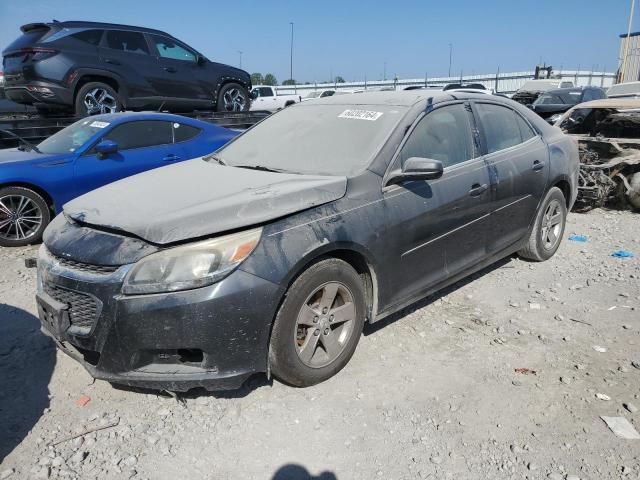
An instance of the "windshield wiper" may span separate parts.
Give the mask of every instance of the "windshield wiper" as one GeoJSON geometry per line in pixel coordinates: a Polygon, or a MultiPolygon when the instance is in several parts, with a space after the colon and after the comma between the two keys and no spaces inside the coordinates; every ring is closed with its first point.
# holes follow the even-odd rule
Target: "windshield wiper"
{"type": "Polygon", "coordinates": [[[262,165],[233,165],[234,167],[248,169],[268,172],[279,173],[292,173],[294,174],[297,173],[289,170],[271,167],[267,167],[262,165]]]}
{"type": "Polygon", "coordinates": [[[2,132],[7,134],[12,137],[17,139],[21,142],[28,148],[40,154],[42,153],[37,147],[15,133],[5,129],[0,129],[0,132],[2,132]]]}
{"type": "Polygon", "coordinates": [[[210,155],[203,158],[207,161],[213,160],[220,165],[225,166],[227,165],[223,160],[218,157],[214,155],[210,155]]]}

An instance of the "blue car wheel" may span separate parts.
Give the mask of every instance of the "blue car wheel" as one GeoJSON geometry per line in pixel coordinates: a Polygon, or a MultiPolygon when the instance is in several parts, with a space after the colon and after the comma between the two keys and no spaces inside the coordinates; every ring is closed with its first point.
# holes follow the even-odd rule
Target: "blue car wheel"
{"type": "Polygon", "coordinates": [[[51,215],[48,205],[40,195],[32,190],[21,187],[8,187],[0,189],[0,246],[10,247],[30,245],[40,241],[44,230],[49,223],[51,215]]]}

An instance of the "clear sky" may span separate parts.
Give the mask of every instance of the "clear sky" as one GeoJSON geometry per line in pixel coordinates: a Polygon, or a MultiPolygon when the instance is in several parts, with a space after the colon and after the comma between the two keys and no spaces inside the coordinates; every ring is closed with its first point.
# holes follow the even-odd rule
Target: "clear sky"
{"type": "Polygon", "coordinates": [[[242,50],[242,67],[250,72],[274,73],[280,82],[289,77],[290,22],[294,22],[294,78],[299,81],[323,81],[337,75],[353,80],[381,78],[386,64],[387,79],[396,74],[402,78],[446,75],[449,67],[449,43],[453,44],[453,75],[481,73],[532,70],[541,59],[559,69],[592,69],[615,71],[618,64],[620,34],[626,32],[630,0],[568,0],[418,1],[398,0],[386,2],[345,0],[328,2],[295,1],[197,0],[0,0],[0,50],[4,48],[19,35],[19,26],[29,22],[57,20],[89,20],[138,25],[161,29],[186,42],[213,60],[238,66],[242,50]]]}

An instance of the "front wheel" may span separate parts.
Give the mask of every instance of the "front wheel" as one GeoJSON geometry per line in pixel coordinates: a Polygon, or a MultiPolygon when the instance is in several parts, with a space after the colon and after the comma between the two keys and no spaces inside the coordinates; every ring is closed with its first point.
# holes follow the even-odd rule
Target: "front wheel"
{"type": "Polygon", "coordinates": [[[291,385],[303,387],[313,385],[328,379],[340,371],[348,362],[354,353],[364,325],[366,308],[364,289],[360,276],[350,265],[340,259],[330,258],[314,264],[301,274],[288,290],[276,317],[270,342],[269,357],[271,369],[277,378],[291,385]]]}
{"type": "Polygon", "coordinates": [[[9,247],[25,246],[39,242],[46,227],[50,221],[50,211],[46,202],[39,194],[29,189],[21,187],[8,187],[0,189],[0,246],[9,247]]]}
{"type": "Polygon", "coordinates": [[[222,87],[218,95],[217,104],[217,112],[235,112],[248,111],[251,105],[249,94],[246,88],[239,84],[235,83],[228,83],[222,87]]]}
{"type": "Polygon", "coordinates": [[[545,261],[552,257],[556,252],[561,242],[565,228],[567,212],[566,200],[561,190],[556,187],[552,187],[548,192],[540,206],[532,229],[526,245],[518,253],[521,257],[536,261],[545,261]]]}

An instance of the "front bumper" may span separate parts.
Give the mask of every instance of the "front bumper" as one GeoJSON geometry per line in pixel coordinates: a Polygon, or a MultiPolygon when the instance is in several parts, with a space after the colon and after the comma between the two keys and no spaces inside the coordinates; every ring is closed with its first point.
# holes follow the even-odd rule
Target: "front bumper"
{"type": "Polygon", "coordinates": [[[38,263],[38,308],[43,332],[53,338],[60,349],[82,364],[93,377],[124,385],[183,392],[198,387],[214,390],[237,389],[253,373],[266,371],[269,335],[281,291],[278,285],[240,270],[235,271],[223,280],[213,285],[197,289],[163,294],[128,296],[120,294],[123,279],[131,266],[125,265],[111,272],[84,271],[54,257],[42,247],[38,263]]]}

